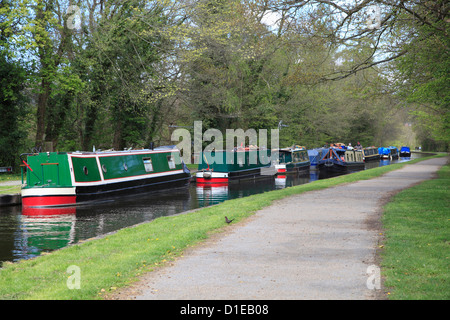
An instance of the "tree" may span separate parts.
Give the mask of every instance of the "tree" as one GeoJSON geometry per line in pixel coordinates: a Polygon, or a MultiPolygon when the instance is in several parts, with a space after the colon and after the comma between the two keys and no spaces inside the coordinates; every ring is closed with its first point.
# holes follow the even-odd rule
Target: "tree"
{"type": "Polygon", "coordinates": [[[275,128],[278,122],[274,112],[274,93],[267,81],[270,77],[265,70],[266,65],[271,59],[272,54],[276,51],[268,38],[273,37],[261,23],[256,15],[243,4],[238,1],[199,1],[196,6],[190,22],[188,47],[186,48],[184,68],[186,75],[187,90],[183,94],[182,98],[194,111],[194,118],[203,120],[205,128],[216,128],[224,132],[226,128],[275,128]]]}
{"type": "Polygon", "coordinates": [[[450,44],[448,14],[449,7],[447,1],[438,1],[434,2],[418,2],[408,10],[414,12],[417,20],[398,27],[398,32],[410,31],[412,38],[409,43],[404,45],[405,54],[393,63],[393,69],[399,71],[396,81],[397,88],[399,96],[414,106],[415,121],[422,136],[427,145],[446,151],[450,150],[450,44]],[[429,133],[424,136],[424,132],[429,133]]]}
{"type": "MultiPolygon", "coordinates": [[[[341,49],[360,48],[363,43],[370,44],[342,68],[324,68],[313,77],[316,81],[335,81],[344,79],[362,71],[379,67],[378,72],[384,73],[390,80],[397,80],[396,94],[407,103],[414,103],[417,109],[415,115],[421,129],[427,128],[431,135],[449,148],[449,88],[449,6],[446,0],[431,1],[421,0],[416,1],[398,0],[391,1],[379,0],[368,0],[356,2],[343,2],[324,0],[312,1],[261,1],[260,6],[272,12],[282,13],[285,21],[302,21],[303,25],[311,24],[311,18],[315,17],[315,24],[326,26],[318,33],[316,28],[311,31],[299,30],[311,40],[318,38],[328,42],[331,48],[341,49]]],[[[297,23],[284,23],[279,25],[279,33],[287,33],[295,29],[297,23]]],[[[392,94],[392,89],[383,91],[392,94]]]]}
{"type": "MultiPolygon", "coordinates": [[[[105,3],[102,15],[97,22],[92,34],[86,51],[80,55],[81,59],[88,58],[89,77],[91,93],[90,100],[93,106],[88,108],[86,115],[86,132],[90,135],[101,109],[109,111],[108,120],[114,123],[113,139],[110,143],[117,149],[132,146],[146,146],[155,132],[151,132],[154,127],[153,121],[158,121],[158,113],[163,112],[159,108],[162,94],[167,90],[164,75],[157,72],[166,40],[160,33],[147,32],[149,26],[158,30],[165,24],[162,7],[158,5],[147,6],[145,1],[135,1],[119,2],[112,1],[105,3]]],[[[90,142],[91,138],[85,139],[85,145],[90,142]]]]}
{"type": "Polygon", "coordinates": [[[18,164],[18,156],[25,143],[26,137],[26,133],[20,125],[20,121],[26,117],[27,113],[26,98],[24,94],[26,74],[25,69],[17,63],[8,59],[6,51],[2,51],[0,57],[0,114],[2,115],[0,118],[0,166],[10,166],[18,164]]]}
{"type": "Polygon", "coordinates": [[[27,71],[19,62],[14,60],[14,56],[15,48],[12,41],[19,28],[20,21],[20,17],[13,9],[13,5],[11,1],[3,1],[0,5],[0,116],[0,166],[11,166],[19,164],[19,160],[18,155],[26,143],[26,137],[27,133],[21,125],[29,112],[25,92],[27,75],[27,71]]]}

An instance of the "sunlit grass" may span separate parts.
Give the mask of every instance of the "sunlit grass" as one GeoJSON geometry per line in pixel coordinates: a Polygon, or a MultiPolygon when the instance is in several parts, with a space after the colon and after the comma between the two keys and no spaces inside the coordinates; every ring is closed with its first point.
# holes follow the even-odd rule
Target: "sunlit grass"
{"type": "MultiPolygon", "coordinates": [[[[20,184],[18,185],[12,185],[14,186],[8,185],[0,185],[0,195],[3,194],[11,194],[20,193],[21,188],[20,184]]],[[[0,175],[0,183],[5,182],[16,181],[20,181],[21,179],[21,174],[17,174],[3,173],[1,174],[0,175]]]]}
{"type": "Polygon", "coordinates": [[[0,183],[3,182],[18,180],[21,180],[21,174],[9,173],[0,173],[0,183]]]}
{"type": "Polygon", "coordinates": [[[403,191],[394,197],[392,201],[385,206],[383,222],[386,233],[386,241],[383,254],[382,273],[386,278],[385,283],[391,299],[401,299],[414,300],[437,299],[448,300],[450,296],[450,195],[450,166],[447,165],[440,170],[438,178],[426,181],[417,186],[403,191]]]}

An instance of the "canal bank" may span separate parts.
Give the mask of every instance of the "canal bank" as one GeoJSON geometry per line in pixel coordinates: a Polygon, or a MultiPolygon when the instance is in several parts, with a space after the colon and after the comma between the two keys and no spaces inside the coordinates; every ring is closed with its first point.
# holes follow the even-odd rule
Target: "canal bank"
{"type": "Polygon", "coordinates": [[[371,299],[384,298],[378,277],[379,264],[377,251],[382,247],[383,235],[380,222],[383,205],[395,194],[418,183],[432,178],[441,167],[447,163],[447,158],[436,158],[410,165],[377,178],[342,185],[292,196],[276,201],[271,205],[258,211],[244,223],[230,227],[227,232],[215,236],[189,252],[169,266],[146,275],[135,285],[111,297],[115,299],[157,300],[162,299],[187,300],[220,299],[261,299],[371,299]]]}
{"type": "Polygon", "coordinates": [[[4,188],[0,194],[0,207],[13,206],[22,204],[21,203],[21,196],[20,191],[21,181],[19,180],[10,180],[12,181],[8,181],[0,182],[0,187],[4,188]]]}

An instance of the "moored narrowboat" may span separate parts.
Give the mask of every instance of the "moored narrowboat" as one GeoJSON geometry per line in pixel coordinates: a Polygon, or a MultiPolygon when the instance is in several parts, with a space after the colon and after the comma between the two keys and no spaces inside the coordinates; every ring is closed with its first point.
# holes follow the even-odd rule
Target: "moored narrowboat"
{"type": "Polygon", "coordinates": [[[303,147],[294,146],[290,148],[279,149],[279,159],[274,166],[276,170],[277,174],[296,173],[309,171],[310,167],[310,162],[307,150],[303,147]]]}
{"type": "Polygon", "coordinates": [[[380,148],[378,149],[382,159],[388,159],[392,160],[393,159],[397,159],[399,156],[398,148],[394,146],[390,146],[388,147],[380,148]]]}
{"type": "Polygon", "coordinates": [[[398,159],[399,155],[399,151],[397,147],[393,146],[389,146],[388,148],[390,152],[390,159],[398,159]]]}
{"type": "Polygon", "coordinates": [[[238,148],[231,151],[223,151],[225,150],[206,152],[202,152],[199,157],[199,161],[198,170],[196,174],[196,181],[198,185],[206,184],[211,185],[225,185],[233,181],[238,181],[244,179],[273,176],[275,171],[271,164],[271,150],[260,150],[257,148],[252,149],[248,148],[238,148]]]}
{"type": "Polygon", "coordinates": [[[172,147],[161,147],[151,150],[147,149],[139,150],[99,152],[46,152],[31,154],[27,154],[27,158],[24,162],[27,168],[26,184],[22,188],[22,205],[26,207],[31,206],[35,207],[50,206],[69,206],[84,202],[92,201],[124,194],[130,194],[174,187],[180,187],[188,184],[190,177],[190,172],[181,160],[179,150],[172,147]]]}
{"type": "Polygon", "coordinates": [[[363,155],[362,150],[336,148],[332,147],[328,149],[328,150],[321,159],[318,164],[318,168],[321,170],[325,170],[335,172],[346,172],[360,170],[364,169],[365,165],[364,166],[363,155]]]}
{"type": "Polygon", "coordinates": [[[317,148],[313,149],[307,150],[309,159],[310,161],[310,168],[314,170],[315,168],[316,170],[320,159],[323,157],[326,152],[328,152],[328,148],[317,148]]]}
{"type": "Polygon", "coordinates": [[[402,146],[400,150],[400,157],[410,157],[411,155],[411,153],[410,148],[406,146],[402,146]]]}
{"type": "Polygon", "coordinates": [[[364,161],[380,160],[380,156],[378,148],[374,147],[366,147],[368,148],[363,148],[363,153],[364,161]]]}

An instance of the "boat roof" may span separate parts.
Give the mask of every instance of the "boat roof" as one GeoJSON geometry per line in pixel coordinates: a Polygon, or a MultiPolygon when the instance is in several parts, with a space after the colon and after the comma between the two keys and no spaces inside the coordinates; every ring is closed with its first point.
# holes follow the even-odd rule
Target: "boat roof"
{"type": "Polygon", "coordinates": [[[305,150],[306,152],[306,149],[302,148],[293,148],[287,147],[289,148],[280,148],[279,151],[288,152],[298,151],[302,151],[305,150]]]}
{"type": "Polygon", "coordinates": [[[123,150],[113,150],[115,149],[101,150],[101,149],[94,151],[81,151],[61,152],[57,152],[60,154],[68,154],[91,155],[103,155],[116,154],[139,153],[165,152],[172,151],[179,151],[179,149],[175,145],[173,146],[163,146],[152,149],[133,149],[131,148],[123,150]]]}

